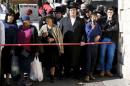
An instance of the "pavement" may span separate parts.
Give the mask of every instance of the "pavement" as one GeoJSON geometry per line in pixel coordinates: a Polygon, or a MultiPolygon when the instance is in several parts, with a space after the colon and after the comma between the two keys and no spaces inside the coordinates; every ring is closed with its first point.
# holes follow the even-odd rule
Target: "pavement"
{"type": "Polygon", "coordinates": [[[57,80],[53,83],[47,82],[48,81],[42,82],[36,82],[32,85],[35,86],[130,86],[130,80],[125,79],[113,78],[96,78],[98,79],[92,82],[86,83],[79,80],[68,79],[64,80],[57,80]]]}
{"type": "MultiPolygon", "coordinates": [[[[41,82],[33,82],[33,85],[31,86],[130,86],[130,80],[124,79],[125,78],[120,79],[119,77],[110,77],[112,78],[108,77],[96,77],[96,80],[92,81],[88,82],[90,83],[84,82],[81,80],[77,80],[70,78],[62,80],[55,80],[55,82],[54,83],[50,82],[48,81],[50,80],[45,80],[41,82]]],[[[19,85],[15,84],[17,82],[13,82],[11,86],[17,86],[19,85]]],[[[7,85],[3,85],[1,86],[5,86],[7,85]]]]}

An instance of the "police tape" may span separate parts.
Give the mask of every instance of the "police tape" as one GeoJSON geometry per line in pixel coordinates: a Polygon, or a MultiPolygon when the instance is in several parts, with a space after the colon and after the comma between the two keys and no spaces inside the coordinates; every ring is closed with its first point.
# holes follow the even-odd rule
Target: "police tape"
{"type": "MultiPolygon", "coordinates": [[[[60,45],[65,46],[80,46],[82,44],[80,43],[41,43],[39,44],[0,44],[0,46],[56,46],[60,45]]],[[[89,43],[84,43],[84,45],[94,45],[107,44],[112,44],[112,42],[87,42],[89,43]]]]}

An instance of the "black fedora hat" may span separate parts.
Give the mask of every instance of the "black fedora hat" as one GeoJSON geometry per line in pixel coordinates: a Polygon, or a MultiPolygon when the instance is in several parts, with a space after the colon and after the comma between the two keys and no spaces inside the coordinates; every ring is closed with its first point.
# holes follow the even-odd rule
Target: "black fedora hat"
{"type": "Polygon", "coordinates": [[[61,12],[62,14],[63,10],[62,6],[57,6],[54,11],[55,12],[61,12]]]}
{"type": "Polygon", "coordinates": [[[78,9],[78,5],[74,2],[70,2],[68,5],[68,7],[69,9],[74,8],[78,9]]]}

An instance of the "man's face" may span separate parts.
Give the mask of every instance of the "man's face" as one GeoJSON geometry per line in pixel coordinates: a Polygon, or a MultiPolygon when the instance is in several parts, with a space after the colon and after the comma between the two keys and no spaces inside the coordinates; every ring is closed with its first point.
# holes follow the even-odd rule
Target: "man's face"
{"type": "Polygon", "coordinates": [[[90,17],[92,13],[89,9],[88,11],[85,11],[86,17],[90,17]]]}
{"type": "Polygon", "coordinates": [[[107,16],[108,18],[112,18],[112,17],[114,13],[114,11],[112,10],[108,10],[107,12],[107,16]]]}
{"type": "Polygon", "coordinates": [[[77,9],[75,8],[71,8],[69,11],[70,17],[76,17],[77,13],[77,9]]]}
{"type": "Polygon", "coordinates": [[[62,13],[60,12],[56,12],[56,14],[55,14],[57,19],[60,19],[62,17],[62,13]]]}
{"type": "Polygon", "coordinates": [[[97,13],[97,18],[100,19],[101,18],[101,14],[99,13],[97,13]]]}

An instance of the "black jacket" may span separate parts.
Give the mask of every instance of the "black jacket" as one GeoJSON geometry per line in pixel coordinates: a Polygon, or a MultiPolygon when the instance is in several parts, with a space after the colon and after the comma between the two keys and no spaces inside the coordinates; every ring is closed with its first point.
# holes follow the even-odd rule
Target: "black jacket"
{"type": "Polygon", "coordinates": [[[110,21],[107,21],[107,17],[105,17],[101,19],[100,22],[101,27],[102,31],[102,35],[101,39],[103,39],[105,37],[112,39],[113,42],[117,43],[118,41],[119,27],[118,21],[117,17],[112,17],[114,18],[110,21]]]}
{"type": "MultiPolygon", "coordinates": [[[[61,18],[60,26],[61,32],[62,30],[64,41],[63,39],[64,43],[80,43],[81,39],[82,39],[83,33],[84,30],[83,25],[80,18],[78,17],[77,17],[73,26],[71,23],[70,17],[66,17],[62,19],[61,18]]],[[[81,57],[80,59],[80,46],[64,46],[65,50],[65,57],[66,61],[65,63],[69,64],[67,65],[75,66],[79,65],[81,57]]]]}

